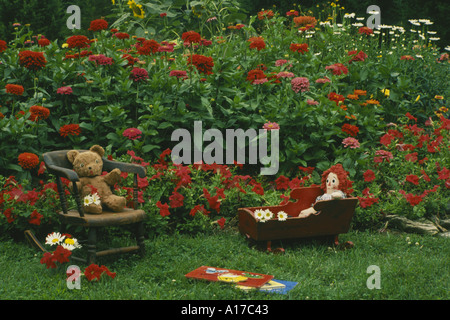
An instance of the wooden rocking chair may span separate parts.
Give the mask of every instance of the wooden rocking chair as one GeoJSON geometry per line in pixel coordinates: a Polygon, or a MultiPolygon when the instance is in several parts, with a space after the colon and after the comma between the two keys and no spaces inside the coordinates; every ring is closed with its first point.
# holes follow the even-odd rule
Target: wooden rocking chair
{"type": "MultiPolygon", "coordinates": [[[[58,213],[64,227],[68,225],[80,226],[88,228],[87,251],[87,259],[76,257],[71,258],[90,264],[95,263],[97,257],[101,257],[112,254],[132,252],[137,252],[143,255],[145,251],[144,240],[144,225],[145,211],[138,209],[138,201],[137,194],[138,190],[137,175],[142,178],[146,176],[146,169],[140,165],[113,161],[103,158],[103,170],[108,172],[115,168],[119,169],[123,172],[134,173],[133,196],[133,201],[134,209],[126,208],[120,212],[116,212],[104,211],[100,214],[91,214],[85,213],[75,181],[80,181],[77,173],[72,170],[73,166],[67,158],[67,150],[48,152],[43,154],[44,162],[49,173],[56,175],[56,182],[61,204],[62,211],[58,213]],[[99,228],[126,225],[134,225],[134,233],[136,238],[137,246],[133,246],[110,249],[101,251],[97,251],[97,231],[99,228]],[[61,178],[63,177],[69,180],[73,183],[72,194],[76,200],[77,210],[68,210],[66,195],[61,178]]],[[[84,152],[87,150],[79,150],[79,152],[84,152]]]]}

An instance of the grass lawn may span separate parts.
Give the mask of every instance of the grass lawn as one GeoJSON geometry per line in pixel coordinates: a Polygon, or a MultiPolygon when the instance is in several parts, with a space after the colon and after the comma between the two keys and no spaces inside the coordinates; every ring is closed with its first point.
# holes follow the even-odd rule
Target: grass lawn
{"type": "MultiPolygon", "coordinates": [[[[273,248],[282,244],[287,253],[281,255],[269,254],[249,246],[245,239],[234,230],[229,229],[205,236],[188,236],[184,235],[162,236],[146,241],[147,251],[144,258],[134,255],[123,255],[115,258],[109,257],[99,261],[118,275],[113,279],[105,277],[98,282],[90,282],[83,276],[81,280],[81,289],[68,289],[66,285],[65,268],[47,270],[40,262],[41,254],[24,243],[18,243],[11,240],[0,241],[0,300],[59,299],[81,300],[89,299],[206,300],[321,300],[350,299],[379,300],[383,299],[398,300],[449,299],[450,260],[448,254],[450,250],[450,241],[444,238],[427,236],[387,233],[351,232],[340,236],[341,241],[351,240],[356,246],[352,249],[343,251],[337,250],[332,246],[314,241],[293,241],[273,244],[273,248]],[[254,291],[245,292],[235,288],[231,284],[188,279],[183,275],[203,265],[275,275],[275,279],[295,281],[299,284],[286,295],[254,291]],[[366,282],[371,275],[367,270],[373,264],[380,268],[380,289],[369,289],[366,282]]],[[[126,242],[131,240],[121,239],[126,242]]]]}

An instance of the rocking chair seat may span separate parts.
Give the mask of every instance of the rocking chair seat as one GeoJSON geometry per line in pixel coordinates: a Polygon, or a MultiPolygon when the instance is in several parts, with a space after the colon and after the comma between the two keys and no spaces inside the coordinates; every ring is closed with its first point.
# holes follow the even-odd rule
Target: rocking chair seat
{"type": "Polygon", "coordinates": [[[103,211],[102,214],[91,214],[85,213],[82,218],[77,210],[69,210],[67,214],[65,214],[61,211],[59,214],[60,218],[64,219],[66,223],[74,225],[82,226],[87,227],[103,227],[124,225],[136,223],[140,222],[144,220],[146,214],[144,210],[135,210],[127,208],[120,212],[103,211]]]}

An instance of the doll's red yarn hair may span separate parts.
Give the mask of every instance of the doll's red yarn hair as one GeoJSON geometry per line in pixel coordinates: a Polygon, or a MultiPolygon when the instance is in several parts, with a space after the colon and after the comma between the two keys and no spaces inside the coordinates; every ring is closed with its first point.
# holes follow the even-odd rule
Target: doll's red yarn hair
{"type": "Polygon", "coordinates": [[[349,190],[349,188],[351,188],[352,183],[348,178],[348,172],[344,170],[344,169],[341,164],[336,164],[331,167],[322,174],[321,184],[321,188],[325,193],[326,189],[326,180],[329,174],[332,173],[336,174],[339,180],[339,184],[338,188],[343,192],[348,195],[354,190],[349,190]]]}

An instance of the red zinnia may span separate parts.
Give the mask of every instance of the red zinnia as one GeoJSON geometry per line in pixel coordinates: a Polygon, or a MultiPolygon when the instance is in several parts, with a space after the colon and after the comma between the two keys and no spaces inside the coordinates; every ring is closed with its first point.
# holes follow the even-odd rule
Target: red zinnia
{"type": "Polygon", "coordinates": [[[188,65],[194,65],[200,73],[206,74],[208,75],[212,74],[212,69],[214,65],[214,63],[212,57],[209,57],[201,55],[193,54],[195,55],[191,55],[188,59],[188,65]]]}
{"type": "Polygon", "coordinates": [[[326,70],[331,70],[334,75],[341,75],[342,73],[347,74],[348,74],[348,70],[346,66],[341,63],[336,63],[332,65],[330,65],[325,67],[326,70]]]}
{"type": "Polygon", "coordinates": [[[352,136],[356,136],[358,134],[359,130],[359,128],[357,126],[349,124],[347,124],[347,123],[343,125],[341,129],[343,132],[348,134],[352,136]]]}
{"type": "Polygon", "coordinates": [[[45,119],[44,120],[48,118],[50,114],[50,110],[48,108],[41,106],[33,105],[35,106],[30,107],[30,112],[31,114],[29,119],[32,121],[37,121],[41,119],[45,119]]]}
{"type": "MultiPolygon", "coordinates": [[[[349,60],[349,63],[352,63],[354,61],[364,61],[368,56],[363,51],[359,51],[358,53],[349,60]]],[[[357,51],[353,51],[349,52],[349,55],[357,53],[355,52],[357,51]]]]}
{"type": "Polygon", "coordinates": [[[273,18],[274,14],[275,13],[271,10],[264,10],[257,13],[257,15],[259,20],[268,19],[269,19],[273,18]]]}
{"type": "Polygon", "coordinates": [[[35,167],[39,164],[39,158],[36,154],[32,153],[30,153],[24,152],[26,153],[21,153],[18,157],[18,162],[20,166],[24,169],[31,169],[35,167]]]}
{"type": "Polygon", "coordinates": [[[262,79],[266,78],[266,76],[262,70],[258,69],[252,69],[254,70],[250,70],[247,75],[247,80],[251,82],[252,83],[256,80],[262,79]]]}
{"type": "Polygon", "coordinates": [[[403,55],[405,56],[401,56],[400,60],[415,60],[414,57],[413,57],[410,55],[403,55]]]}
{"type": "Polygon", "coordinates": [[[0,40],[0,53],[6,50],[7,48],[7,44],[4,40],[0,40]]]}
{"type": "Polygon", "coordinates": [[[328,99],[335,102],[337,106],[338,104],[339,106],[339,102],[343,102],[345,99],[346,98],[342,95],[340,95],[334,92],[332,92],[328,94],[328,99]]]}
{"type": "Polygon", "coordinates": [[[303,54],[304,54],[309,51],[307,43],[302,43],[300,44],[296,43],[292,43],[290,46],[290,50],[294,52],[299,52],[303,54]]]}
{"type": "Polygon", "coordinates": [[[137,68],[137,67],[132,69],[130,78],[134,80],[135,82],[145,80],[149,78],[147,70],[142,68],[137,68]]]}
{"type": "Polygon", "coordinates": [[[69,46],[69,48],[77,48],[79,49],[89,47],[90,43],[90,41],[86,36],[82,35],[75,35],[73,36],[72,36],[67,39],[67,43],[69,46]]]}
{"type": "Polygon", "coordinates": [[[23,86],[14,84],[8,84],[4,87],[6,88],[6,93],[10,93],[16,95],[22,95],[24,91],[24,90],[23,86]]]}
{"type": "Polygon", "coordinates": [[[136,45],[138,53],[141,55],[150,55],[159,51],[160,45],[157,41],[150,39],[152,40],[146,40],[142,42],[142,45],[138,44],[136,45]]]}
{"type": "Polygon", "coordinates": [[[129,39],[129,37],[130,37],[128,33],[118,32],[113,35],[114,36],[118,39],[122,40],[125,39],[129,39]]]}
{"type": "Polygon", "coordinates": [[[46,66],[47,61],[42,52],[37,52],[26,50],[19,53],[19,63],[26,68],[34,71],[38,71],[46,66]]]}
{"type": "Polygon", "coordinates": [[[249,38],[248,42],[250,42],[250,49],[256,49],[259,51],[263,50],[262,49],[266,48],[266,45],[263,38],[261,37],[252,37],[250,38],[249,38]]]}
{"type": "Polygon", "coordinates": [[[38,40],[38,44],[40,47],[44,47],[50,45],[51,42],[47,38],[43,37],[38,40]]]}
{"type": "Polygon", "coordinates": [[[93,31],[97,31],[104,30],[108,28],[108,23],[106,20],[102,19],[98,19],[91,21],[90,26],[91,27],[87,30],[93,31]]]}
{"type": "Polygon", "coordinates": [[[364,26],[364,27],[359,28],[358,32],[360,33],[358,34],[364,34],[368,35],[373,34],[373,30],[371,28],[367,27],[364,26]]]}
{"type": "Polygon", "coordinates": [[[182,34],[182,37],[181,37],[184,42],[184,44],[189,45],[193,43],[200,43],[201,41],[201,35],[198,33],[194,31],[187,31],[182,34]]]}
{"type": "Polygon", "coordinates": [[[311,26],[314,27],[317,23],[317,21],[315,17],[311,16],[301,16],[293,18],[293,20],[297,27],[299,26],[303,26],[303,27],[307,26],[311,26]]]}
{"type": "Polygon", "coordinates": [[[61,127],[60,126],[59,132],[62,137],[66,137],[70,135],[72,136],[79,135],[81,132],[80,126],[77,124],[68,124],[61,127]]]}

